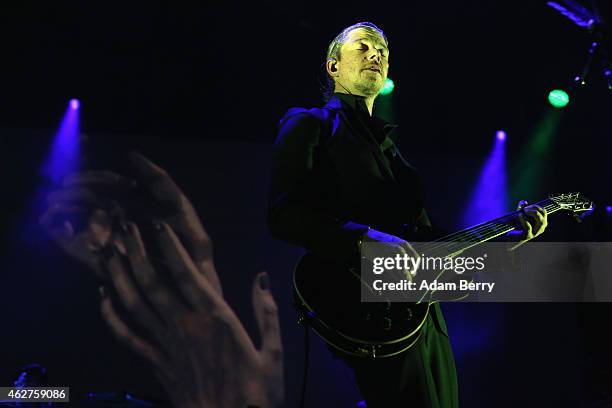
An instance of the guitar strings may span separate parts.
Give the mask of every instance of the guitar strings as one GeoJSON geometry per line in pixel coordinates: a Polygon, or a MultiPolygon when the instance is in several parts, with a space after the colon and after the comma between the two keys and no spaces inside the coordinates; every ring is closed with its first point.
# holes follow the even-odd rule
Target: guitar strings
{"type": "MultiPolygon", "coordinates": [[[[484,242],[506,233],[515,229],[515,226],[509,223],[521,215],[521,210],[517,210],[493,220],[448,235],[435,240],[420,247],[421,251],[416,251],[423,254],[427,251],[430,256],[438,250],[445,250],[440,255],[444,255],[452,254],[460,250],[464,251],[482,242],[484,242]],[[455,240],[462,239],[462,241],[450,244],[455,247],[449,250],[449,243],[439,244],[451,238],[455,240]],[[432,248],[427,248],[428,244],[432,248]],[[486,233],[482,234],[483,230],[486,233]]],[[[535,204],[540,205],[550,214],[554,213],[562,208],[558,203],[551,199],[545,199],[535,204]]],[[[419,302],[426,298],[430,290],[426,290],[419,302]]],[[[445,270],[442,270],[436,279],[440,278],[445,270]]]]}
{"type": "MultiPolygon", "coordinates": [[[[468,230],[462,233],[456,233],[431,242],[420,247],[421,252],[433,252],[444,249],[448,253],[452,253],[467,249],[479,243],[484,242],[506,233],[515,229],[515,227],[506,222],[501,221],[491,222],[477,228],[468,230]],[[446,242],[451,239],[457,242],[446,242]]],[[[552,207],[547,209],[548,213],[553,213],[559,210],[552,207]]],[[[514,218],[509,216],[505,220],[510,221],[514,218]]]]}
{"type": "MultiPolygon", "coordinates": [[[[516,228],[508,223],[517,218],[522,212],[518,210],[493,220],[484,223],[437,239],[429,243],[420,246],[421,252],[432,252],[441,249],[449,249],[449,241],[451,240],[459,242],[451,242],[450,244],[455,246],[451,253],[455,252],[460,249],[463,244],[473,244],[487,241],[516,228]]],[[[549,204],[543,206],[549,213],[553,213],[562,208],[553,201],[549,204]]],[[[550,199],[542,201],[536,204],[542,204],[550,199]]],[[[469,247],[463,248],[468,250],[469,247]]]]}
{"type": "MultiPolygon", "coordinates": [[[[425,254],[426,253],[430,256],[434,255],[436,251],[440,251],[440,255],[446,255],[465,250],[480,243],[492,239],[516,228],[508,223],[520,216],[521,211],[517,210],[490,221],[448,235],[418,247],[417,253],[425,254]],[[456,240],[461,239],[459,242],[446,242],[450,239],[456,240]],[[483,230],[486,233],[482,234],[483,230]]],[[[561,209],[559,205],[549,199],[547,199],[535,204],[541,205],[546,209],[548,213],[553,213],[561,209]],[[547,201],[552,201],[548,204],[543,203],[547,201]]],[[[402,293],[403,297],[407,299],[406,293],[402,293]]]]}
{"type": "MultiPolygon", "coordinates": [[[[490,221],[450,234],[427,243],[421,246],[416,246],[421,250],[416,253],[423,253],[427,252],[431,255],[436,251],[443,250],[446,255],[460,251],[464,251],[478,244],[489,240],[513,230],[517,228],[510,223],[522,214],[522,210],[517,210],[490,221]],[[455,240],[456,242],[446,242],[449,240],[455,240]]],[[[563,208],[552,198],[548,198],[534,204],[543,207],[550,214],[555,213],[563,208]]]]}
{"type": "MultiPolygon", "coordinates": [[[[450,239],[458,239],[462,238],[466,236],[470,236],[481,235],[480,232],[487,229],[496,224],[506,224],[510,221],[517,218],[521,214],[521,210],[517,210],[490,221],[485,222],[481,224],[459,231],[437,239],[431,242],[444,241],[450,239]]],[[[555,205],[553,202],[552,204],[543,206],[548,210],[555,211],[555,205]]]]}

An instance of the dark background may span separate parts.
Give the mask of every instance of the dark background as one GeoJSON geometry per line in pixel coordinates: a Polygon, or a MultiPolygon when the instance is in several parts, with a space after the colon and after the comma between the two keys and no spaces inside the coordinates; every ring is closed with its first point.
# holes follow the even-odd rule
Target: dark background
{"type": "MultiPolygon", "coordinates": [[[[101,162],[116,170],[126,150],[136,147],[169,171],[192,199],[215,243],[216,261],[228,300],[256,337],[250,304],[250,284],[255,273],[265,269],[271,273],[273,290],[280,306],[286,362],[288,407],[297,405],[303,362],[303,334],[291,307],[290,270],[301,251],[270,239],[264,226],[270,151],[278,120],[290,106],[313,106],[321,104],[319,84],[326,45],[343,27],[368,19],[383,28],[390,40],[390,76],[397,85],[392,97],[393,118],[400,126],[400,145],[407,158],[421,171],[428,185],[427,207],[436,222],[450,231],[461,225],[462,213],[497,130],[506,129],[510,187],[519,153],[549,109],[545,96],[554,87],[567,88],[572,99],[545,155],[532,159],[542,161],[547,172],[535,175],[534,184],[543,189],[535,197],[512,196],[507,209],[520,197],[534,202],[552,192],[578,190],[595,200],[599,210],[581,226],[557,216],[545,236],[550,240],[606,239],[605,205],[612,205],[609,164],[612,97],[596,71],[586,88],[574,88],[571,80],[583,67],[589,44],[589,35],[540,1],[509,2],[449,1],[399,5],[376,2],[263,2],[247,5],[229,1],[202,4],[110,1],[102,4],[83,2],[41,3],[15,2],[1,5],[2,69],[0,103],[0,165],[5,177],[0,218],[4,242],[1,266],[1,307],[4,325],[0,367],[0,384],[11,384],[20,365],[37,360],[48,367],[53,384],[73,387],[73,392],[126,390],[156,399],[162,395],[145,364],[114,340],[98,315],[96,281],[46,240],[35,222],[42,208],[40,188],[46,183],[39,171],[70,97],[81,99],[81,128],[101,162]]],[[[578,406],[581,394],[598,384],[593,361],[608,361],[593,339],[606,320],[602,304],[587,310],[572,304],[457,304],[444,306],[458,365],[462,406],[578,406]],[[592,324],[584,329],[585,315],[592,324]]],[[[308,402],[310,406],[352,406],[360,398],[347,370],[331,356],[313,335],[308,402]]],[[[599,2],[603,16],[611,17],[610,3],[599,2]]]]}

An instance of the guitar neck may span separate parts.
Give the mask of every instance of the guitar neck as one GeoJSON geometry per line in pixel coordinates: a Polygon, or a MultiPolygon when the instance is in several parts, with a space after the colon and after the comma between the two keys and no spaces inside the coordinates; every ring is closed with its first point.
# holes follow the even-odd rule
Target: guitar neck
{"type": "MultiPolygon", "coordinates": [[[[419,254],[439,257],[452,256],[485,242],[505,234],[515,229],[516,221],[522,214],[521,210],[517,210],[492,220],[483,223],[445,236],[431,242],[425,243],[421,245],[415,245],[415,248],[419,254]]],[[[545,199],[535,204],[545,209],[549,215],[562,209],[562,207],[554,201],[550,199],[545,199]]]]}

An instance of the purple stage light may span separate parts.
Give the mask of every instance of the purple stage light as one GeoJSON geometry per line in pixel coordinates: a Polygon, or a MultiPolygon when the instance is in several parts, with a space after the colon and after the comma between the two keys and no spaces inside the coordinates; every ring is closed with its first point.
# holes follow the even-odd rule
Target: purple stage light
{"type": "Polygon", "coordinates": [[[80,133],[79,118],[80,111],[79,108],[80,103],[78,99],[71,99],[56,134],[45,162],[42,169],[43,175],[47,177],[52,181],[56,183],[60,183],[63,177],[72,172],[76,171],[78,167],[79,155],[79,137],[80,133]]]}
{"type": "Polygon", "coordinates": [[[607,207],[606,205],[606,210],[608,214],[612,214],[612,205],[608,205],[607,207]]]}
{"type": "Polygon", "coordinates": [[[505,145],[503,141],[506,135],[504,131],[500,130],[496,132],[496,141],[483,166],[479,177],[475,184],[471,197],[465,208],[463,216],[463,222],[464,226],[471,226],[499,216],[507,211],[507,183],[505,145]]]}

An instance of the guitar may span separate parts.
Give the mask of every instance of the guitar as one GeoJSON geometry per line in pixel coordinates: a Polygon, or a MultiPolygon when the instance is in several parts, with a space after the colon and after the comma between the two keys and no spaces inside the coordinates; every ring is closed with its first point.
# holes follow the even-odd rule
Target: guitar
{"type": "MultiPolygon", "coordinates": [[[[357,268],[322,259],[310,252],[300,258],[294,270],[293,279],[293,286],[295,305],[300,315],[300,321],[307,324],[327,343],[339,352],[353,356],[375,359],[389,357],[400,353],[410,348],[418,339],[432,304],[440,299],[434,297],[435,291],[428,291],[416,302],[393,302],[387,301],[367,303],[361,301],[361,289],[365,284],[361,279],[357,268]]],[[[453,257],[466,250],[514,230],[522,211],[518,210],[497,218],[440,238],[417,250],[420,255],[441,257],[453,257]]],[[[546,209],[549,215],[561,211],[569,212],[575,216],[593,208],[593,203],[577,192],[550,197],[535,204],[546,209]]]]}

